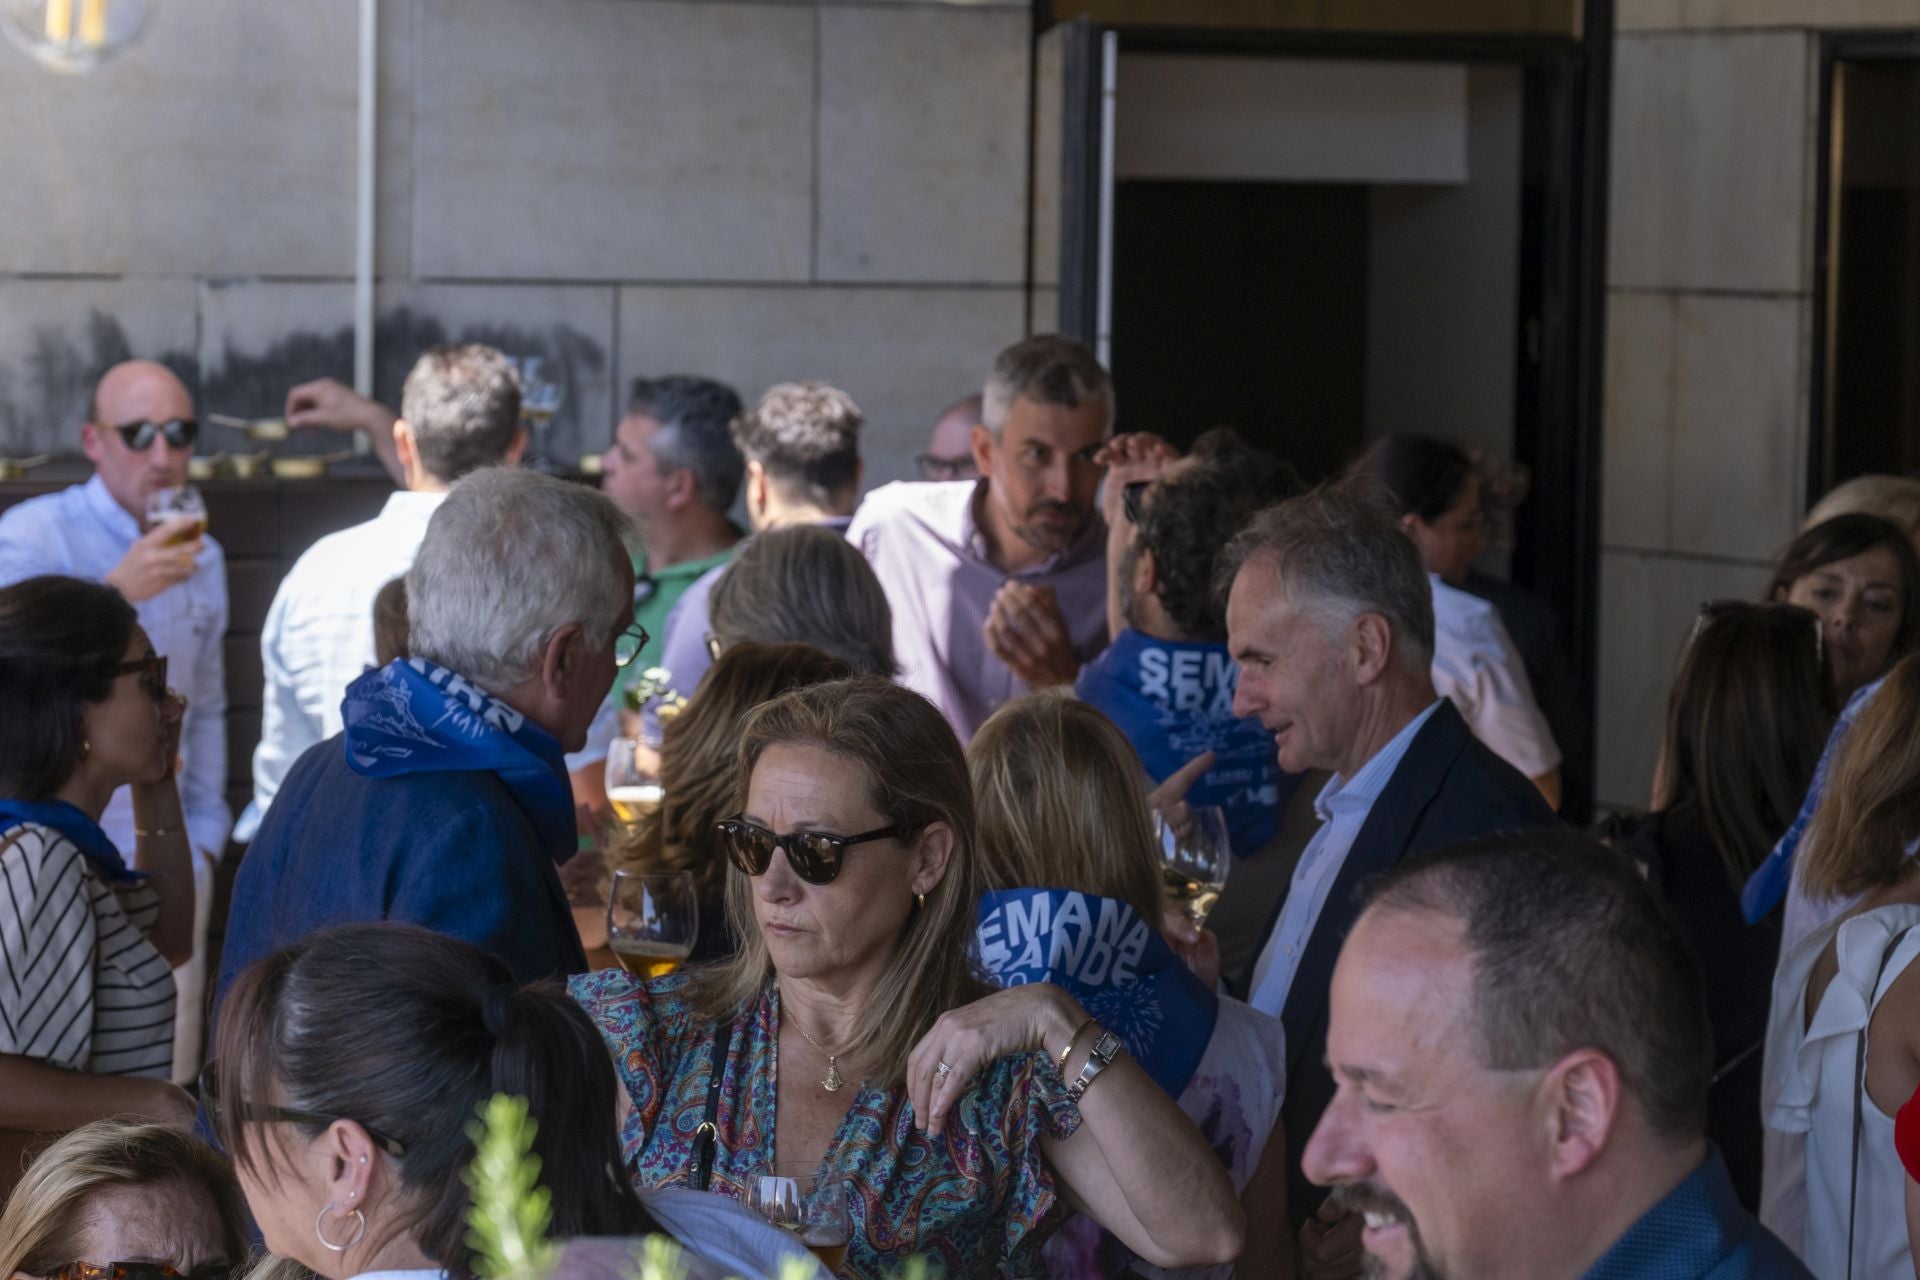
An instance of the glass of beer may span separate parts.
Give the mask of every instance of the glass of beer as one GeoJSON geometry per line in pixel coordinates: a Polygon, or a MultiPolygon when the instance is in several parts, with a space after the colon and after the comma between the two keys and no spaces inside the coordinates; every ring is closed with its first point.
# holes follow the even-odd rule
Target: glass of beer
{"type": "Polygon", "coordinates": [[[846,1188],[837,1178],[818,1183],[814,1166],[777,1163],[748,1184],[749,1204],[772,1224],[792,1233],[817,1257],[827,1271],[837,1274],[843,1264],[851,1234],[851,1222],[846,1203],[846,1188]]]}
{"type": "Polygon", "coordinates": [[[1177,822],[1158,812],[1154,814],[1156,833],[1161,848],[1163,881],[1168,897],[1197,929],[1202,926],[1223,890],[1231,865],[1230,837],[1223,808],[1212,805],[1187,806],[1187,814],[1177,822]]]}
{"type": "Polygon", "coordinates": [[[613,873],[607,908],[607,945],[622,968],[634,976],[650,979],[670,975],[684,963],[695,945],[698,931],[698,912],[692,877],[688,872],[651,872],[620,870],[613,873]]]}
{"type": "Polygon", "coordinates": [[[640,765],[637,755],[639,744],[636,738],[622,737],[610,741],[606,764],[606,788],[609,801],[616,815],[622,823],[632,826],[657,809],[663,800],[663,789],[658,778],[640,765]]]}
{"type": "Polygon", "coordinates": [[[207,512],[203,497],[197,489],[190,486],[158,488],[148,495],[146,506],[147,527],[152,528],[172,519],[185,518],[193,522],[167,539],[167,545],[182,545],[200,538],[207,527],[207,512]]]}

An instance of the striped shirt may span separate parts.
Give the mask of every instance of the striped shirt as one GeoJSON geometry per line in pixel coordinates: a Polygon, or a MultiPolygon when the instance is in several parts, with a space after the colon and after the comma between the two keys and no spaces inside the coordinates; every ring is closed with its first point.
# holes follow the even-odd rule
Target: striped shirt
{"type": "Polygon", "coordinates": [[[170,968],[145,935],[158,916],[159,896],[149,884],[111,887],[71,841],[47,827],[27,823],[0,840],[0,1052],[44,1060],[58,1066],[102,1075],[170,1076],[177,990],[170,968]]]}

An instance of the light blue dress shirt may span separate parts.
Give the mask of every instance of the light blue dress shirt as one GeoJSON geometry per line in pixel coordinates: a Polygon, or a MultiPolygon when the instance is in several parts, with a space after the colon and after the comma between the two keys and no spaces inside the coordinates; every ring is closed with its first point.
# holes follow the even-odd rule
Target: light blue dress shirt
{"type": "MultiPolygon", "coordinates": [[[[224,554],[215,538],[207,536],[190,579],[134,606],[156,652],[169,660],[168,683],[189,699],[180,747],[185,764],[179,781],[189,839],[195,848],[216,857],[224,848],[232,819],[224,797],[226,778],[226,707],[223,643],[229,620],[224,554]]],[[[136,519],[118,504],[97,475],[81,485],[28,500],[0,514],[0,587],[40,574],[61,574],[99,581],[115,568],[142,532],[136,519]]],[[[134,842],[131,795],[124,787],[114,795],[100,823],[120,849],[131,852],[134,842]]]]}
{"type": "Polygon", "coordinates": [[[1418,733],[1440,704],[1438,699],[1423,710],[1349,779],[1337,774],[1328,781],[1315,800],[1315,810],[1322,823],[1302,853],[1276,926],[1257,962],[1250,983],[1248,1004],[1266,1013],[1280,1017],[1304,951],[1334,883],[1371,810],[1418,733]]]}

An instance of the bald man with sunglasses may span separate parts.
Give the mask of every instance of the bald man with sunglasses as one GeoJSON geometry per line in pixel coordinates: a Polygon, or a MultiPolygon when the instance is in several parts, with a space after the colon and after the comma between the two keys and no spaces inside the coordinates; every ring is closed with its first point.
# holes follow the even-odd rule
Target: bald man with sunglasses
{"type": "MultiPolygon", "coordinates": [[[[117,588],[133,606],[157,653],[168,660],[171,684],[188,700],[180,747],[185,764],[180,779],[187,834],[209,886],[212,862],[225,845],[232,818],[224,798],[226,786],[226,699],[222,642],[229,618],[224,553],[214,538],[190,531],[193,521],[177,516],[150,527],[146,521],[147,499],[156,489],[185,485],[198,426],[192,397],[175,373],[158,363],[137,360],[116,364],[102,376],[90,400],[80,443],[95,472],[87,482],[20,503],[0,515],[0,587],[38,574],[58,573],[100,581],[117,588]]],[[[130,850],[135,845],[131,801],[125,788],[111,800],[100,824],[118,847],[130,850]]],[[[180,1041],[198,1043],[183,1024],[180,1041]]]]}

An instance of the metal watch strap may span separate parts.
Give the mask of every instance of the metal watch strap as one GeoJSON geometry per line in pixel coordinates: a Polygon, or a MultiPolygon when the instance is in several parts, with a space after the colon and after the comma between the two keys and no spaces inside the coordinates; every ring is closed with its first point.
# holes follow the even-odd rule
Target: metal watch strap
{"type": "Polygon", "coordinates": [[[1115,1057],[1124,1046],[1119,1037],[1112,1032],[1104,1029],[1090,1049],[1077,1078],[1067,1084],[1067,1096],[1070,1101],[1077,1103],[1095,1078],[1112,1063],[1115,1057]]]}

